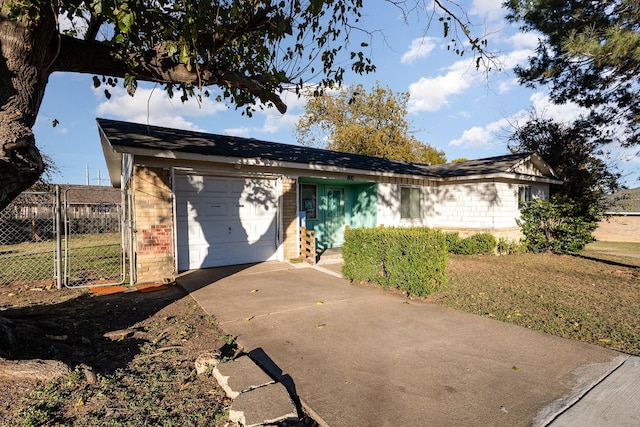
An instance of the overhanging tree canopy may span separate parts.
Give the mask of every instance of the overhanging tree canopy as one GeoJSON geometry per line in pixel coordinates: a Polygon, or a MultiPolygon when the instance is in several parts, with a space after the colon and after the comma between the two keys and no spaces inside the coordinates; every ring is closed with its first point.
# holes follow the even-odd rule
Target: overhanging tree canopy
{"type": "Polygon", "coordinates": [[[610,131],[623,135],[622,144],[626,146],[640,144],[640,40],[640,0],[573,0],[569,1],[561,0],[509,0],[504,3],[510,11],[508,19],[521,24],[521,29],[541,34],[538,47],[526,66],[515,68],[521,83],[531,86],[541,84],[549,85],[552,99],[558,103],[572,101],[593,111],[592,120],[610,131]]]}
{"type": "Polygon", "coordinates": [[[620,174],[614,171],[606,160],[608,156],[607,147],[612,141],[608,139],[590,117],[581,117],[571,123],[563,123],[550,119],[543,118],[533,112],[526,123],[515,127],[509,139],[508,147],[513,152],[536,152],[542,156],[564,182],[561,186],[555,187],[553,193],[568,197],[576,202],[576,212],[584,214],[588,212],[602,213],[607,208],[605,196],[614,192],[620,188],[619,182],[620,174]]]}
{"type": "MultiPolygon", "coordinates": [[[[286,108],[279,95],[286,88],[299,90],[310,80],[321,89],[341,83],[345,72],[368,73],[376,68],[367,55],[366,32],[358,30],[364,6],[362,0],[285,0],[281,1],[207,0],[159,0],[151,2],[136,0],[62,0],[55,2],[44,0],[1,0],[0,24],[0,165],[0,209],[37,180],[43,170],[42,158],[36,146],[32,131],[49,77],[54,72],[75,72],[93,74],[96,86],[122,83],[132,94],[139,81],[159,82],[171,94],[178,91],[182,99],[209,94],[204,88],[214,85],[220,88],[219,97],[250,113],[254,106],[261,103],[284,112],[286,108]],[[361,41],[356,40],[355,33],[366,35],[361,41]]],[[[391,3],[404,13],[440,14],[445,36],[459,54],[463,51],[463,41],[482,57],[485,41],[472,37],[464,13],[454,2],[411,0],[391,3]],[[455,38],[455,29],[459,29],[460,39],[455,38]]]]}

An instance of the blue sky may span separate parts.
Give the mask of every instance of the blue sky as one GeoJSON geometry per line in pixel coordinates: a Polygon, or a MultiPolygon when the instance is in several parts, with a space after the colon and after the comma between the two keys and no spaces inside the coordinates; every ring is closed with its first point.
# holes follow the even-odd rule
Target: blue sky
{"type": "MultiPolygon", "coordinates": [[[[448,50],[438,21],[426,32],[427,18],[413,16],[407,24],[396,8],[382,1],[374,1],[364,10],[363,25],[376,31],[370,41],[372,59],[378,72],[364,76],[346,74],[345,84],[362,83],[368,90],[378,82],[396,92],[410,92],[408,119],[417,138],[445,152],[448,160],[464,157],[471,159],[487,157],[507,153],[506,140],[514,123],[522,122],[532,107],[546,116],[562,121],[570,120],[580,114],[580,108],[572,104],[559,106],[551,104],[544,88],[529,89],[519,86],[511,69],[518,64],[523,64],[538,41],[535,35],[522,33],[504,20],[500,0],[464,0],[459,3],[464,6],[479,35],[488,34],[489,49],[496,52],[502,64],[502,70],[485,73],[476,71],[470,54],[460,57],[448,50]]],[[[108,185],[108,174],[100,145],[95,119],[99,117],[295,144],[295,124],[304,110],[304,100],[290,93],[284,97],[289,110],[283,115],[275,109],[259,110],[249,119],[233,107],[206,98],[201,105],[192,100],[184,104],[177,98],[169,99],[159,86],[141,83],[135,96],[131,97],[121,88],[111,89],[112,99],[106,100],[102,89],[94,90],[91,75],[57,73],[51,76],[34,130],[39,148],[53,159],[60,172],[53,177],[55,183],[86,184],[89,169],[89,183],[93,185],[108,185]],[[51,126],[54,119],[59,121],[58,127],[51,126]]],[[[640,156],[634,151],[615,149],[612,158],[628,187],[640,186],[640,156]]]]}

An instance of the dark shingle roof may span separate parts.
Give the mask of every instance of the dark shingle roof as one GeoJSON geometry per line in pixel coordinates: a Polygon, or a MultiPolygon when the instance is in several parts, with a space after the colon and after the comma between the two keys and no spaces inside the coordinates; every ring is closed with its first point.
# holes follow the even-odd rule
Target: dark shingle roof
{"type": "Polygon", "coordinates": [[[510,172],[513,167],[530,157],[533,153],[521,153],[517,154],[504,155],[488,158],[472,160],[456,163],[450,163],[431,166],[430,169],[442,177],[457,177],[482,174],[488,174],[510,172]]]}
{"type": "Polygon", "coordinates": [[[640,186],[639,188],[629,189],[623,190],[610,196],[609,200],[612,204],[612,206],[608,208],[608,211],[615,212],[640,212],[640,186]]]}
{"type": "Polygon", "coordinates": [[[417,164],[360,155],[265,141],[254,139],[181,130],[102,119],[97,119],[99,125],[113,146],[123,147],[122,151],[127,152],[126,148],[132,148],[170,151],[174,152],[240,158],[258,158],[264,160],[330,166],[407,174],[429,177],[437,177],[434,173],[417,164]]]}
{"type": "Polygon", "coordinates": [[[164,151],[236,158],[256,158],[264,160],[323,166],[329,166],[434,178],[459,177],[512,172],[512,168],[532,155],[531,153],[507,155],[463,162],[432,166],[418,163],[391,160],[367,156],[265,141],[249,138],[245,138],[166,128],[98,118],[98,125],[107,138],[110,145],[120,152],[128,152],[134,149],[164,151]]]}

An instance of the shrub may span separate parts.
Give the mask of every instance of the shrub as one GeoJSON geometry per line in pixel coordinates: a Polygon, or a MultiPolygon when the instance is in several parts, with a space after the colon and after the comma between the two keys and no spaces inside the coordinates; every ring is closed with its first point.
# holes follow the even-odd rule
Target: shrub
{"type": "Polygon", "coordinates": [[[501,255],[510,254],[524,254],[527,250],[526,244],[521,241],[516,241],[510,240],[503,238],[499,238],[497,244],[497,250],[498,254],[503,254],[501,255]]]}
{"type": "Polygon", "coordinates": [[[455,254],[464,255],[492,254],[497,244],[495,237],[489,233],[481,233],[462,239],[459,237],[458,233],[447,233],[446,236],[448,244],[448,251],[455,254]]]}
{"type": "Polygon", "coordinates": [[[454,253],[458,253],[461,239],[458,232],[446,232],[445,235],[446,242],[447,244],[448,252],[454,253]]]}
{"type": "Polygon", "coordinates": [[[411,296],[425,296],[446,285],[447,246],[444,233],[426,228],[377,228],[375,229],[349,229],[345,231],[345,242],[342,249],[344,263],[342,271],[344,277],[357,281],[368,281],[380,284],[385,289],[393,287],[401,290],[411,296]]]}
{"type": "Polygon", "coordinates": [[[596,208],[584,211],[584,206],[567,197],[553,197],[549,200],[535,200],[527,203],[521,210],[521,217],[518,222],[526,239],[527,248],[531,251],[537,253],[550,251],[559,254],[567,254],[580,252],[586,244],[594,240],[592,233],[597,227],[600,217],[596,212],[596,208]]]}

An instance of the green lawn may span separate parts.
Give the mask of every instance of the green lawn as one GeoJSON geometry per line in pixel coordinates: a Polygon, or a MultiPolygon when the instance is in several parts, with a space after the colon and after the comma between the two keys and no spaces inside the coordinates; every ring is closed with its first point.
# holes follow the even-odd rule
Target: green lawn
{"type": "MultiPolygon", "coordinates": [[[[74,277],[81,272],[90,271],[95,278],[119,276],[121,269],[121,233],[103,233],[101,234],[77,235],[70,236],[68,245],[69,251],[69,257],[68,261],[71,273],[74,277]]],[[[55,246],[55,240],[45,242],[29,242],[11,245],[0,245],[0,284],[15,281],[26,281],[55,280],[54,267],[56,251],[55,246]]],[[[62,241],[63,254],[66,242],[62,241]]]]}

